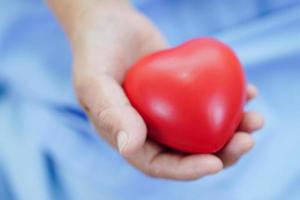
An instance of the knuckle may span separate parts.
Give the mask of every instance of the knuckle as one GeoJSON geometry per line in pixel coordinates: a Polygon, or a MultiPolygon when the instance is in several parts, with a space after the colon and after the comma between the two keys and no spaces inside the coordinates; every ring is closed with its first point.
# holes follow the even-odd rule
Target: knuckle
{"type": "Polygon", "coordinates": [[[158,169],[160,168],[154,165],[149,165],[151,166],[148,166],[145,172],[148,176],[155,178],[162,178],[163,176],[163,175],[160,169],[158,169]]]}
{"type": "Polygon", "coordinates": [[[79,76],[73,78],[73,86],[77,95],[77,96],[82,98],[85,97],[86,93],[89,92],[91,87],[92,87],[93,83],[93,79],[87,75],[83,75],[79,77],[79,76]]]}
{"type": "Polygon", "coordinates": [[[157,178],[161,177],[156,171],[151,169],[152,170],[149,170],[143,171],[144,174],[148,176],[153,178],[157,178]]]}
{"type": "Polygon", "coordinates": [[[89,106],[80,98],[78,98],[78,101],[82,108],[88,113],[90,112],[90,106],[89,106]]]}
{"type": "Polygon", "coordinates": [[[90,111],[90,107],[91,107],[87,101],[86,100],[86,99],[82,93],[77,93],[76,97],[79,104],[88,114],[90,111]]]}
{"type": "Polygon", "coordinates": [[[105,108],[96,113],[96,118],[98,122],[99,129],[107,133],[112,133],[116,131],[116,127],[118,123],[119,125],[118,119],[114,117],[114,112],[113,108],[105,108]]]}
{"type": "Polygon", "coordinates": [[[88,112],[89,112],[91,105],[90,105],[91,103],[89,99],[90,99],[91,93],[92,79],[88,77],[86,76],[88,75],[84,75],[80,76],[74,76],[73,81],[73,85],[77,100],[80,105],[88,112]]]}

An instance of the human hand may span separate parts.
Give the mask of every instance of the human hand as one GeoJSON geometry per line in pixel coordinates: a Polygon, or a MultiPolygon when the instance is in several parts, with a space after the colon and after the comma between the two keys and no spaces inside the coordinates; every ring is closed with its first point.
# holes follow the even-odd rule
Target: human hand
{"type": "MultiPolygon", "coordinates": [[[[195,179],[218,172],[224,168],[233,164],[243,155],[252,148],[254,141],[250,133],[262,127],[263,119],[260,114],[253,112],[246,112],[239,128],[231,140],[222,151],[216,154],[194,154],[190,155],[171,151],[164,147],[152,141],[147,139],[147,131],[145,123],[136,110],[132,107],[121,86],[124,77],[129,67],[138,59],[149,53],[166,48],[167,46],[159,31],[143,16],[136,11],[125,1],[100,1],[101,3],[90,4],[79,11],[74,11],[70,18],[62,14],[60,18],[64,26],[71,42],[74,58],[74,84],[78,99],[101,136],[119,150],[120,154],[131,164],[146,174],[155,177],[185,180],[195,179]]],[[[248,100],[254,99],[257,92],[254,86],[247,86],[248,100]]]]}

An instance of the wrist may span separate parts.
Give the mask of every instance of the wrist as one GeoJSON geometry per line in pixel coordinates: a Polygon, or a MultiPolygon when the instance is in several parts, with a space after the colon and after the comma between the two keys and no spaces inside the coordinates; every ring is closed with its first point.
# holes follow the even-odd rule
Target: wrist
{"type": "Polygon", "coordinates": [[[52,9],[55,15],[58,19],[63,28],[69,37],[72,37],[74,31],[77,32],[77,29],[83,25],[92,21],[97,17],[97,19],[101,20],[100,18],[106,15],[106,16],[112,14],[116,12],[120,12],[120,10],[126,10],[131,9],[129,0],[94,0],[90,1],[82,0],[48,0],[49,7],[52,9]]]}

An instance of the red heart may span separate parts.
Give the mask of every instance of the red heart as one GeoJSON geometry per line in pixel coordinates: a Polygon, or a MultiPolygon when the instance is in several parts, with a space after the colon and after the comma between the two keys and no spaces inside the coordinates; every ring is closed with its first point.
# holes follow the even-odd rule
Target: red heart
{"type": "Polygon", "coordinates": [[[211,38],[202,38],[189,41],[175,48],[156,52],[143,58],[133,65],[124,80],[124,89],[132,104],[143,117],[148,127],[148,136],[154,140],[162,144],[177,150],[193,153],[213,153],[219,151],[228,141],[232,136],[240,123],[246,98],[245,77],[240,63],[236,56],[230,48],[221,42],[211,38]]]}

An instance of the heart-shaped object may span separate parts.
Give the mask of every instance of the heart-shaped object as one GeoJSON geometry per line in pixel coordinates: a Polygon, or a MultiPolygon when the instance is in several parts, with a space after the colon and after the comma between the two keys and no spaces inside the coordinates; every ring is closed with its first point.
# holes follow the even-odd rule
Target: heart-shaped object
{"type": "Polygon", "coordinates": [[[141,59],[131,67],[126,76],[123,85],[126,93],[132,104],[142,116],[146,123],[148,128],[148,136],[159,143],[180,151],[192,153],[213,153],[219,151],[229,140],[233,135],[240,123],[246,98],[246,89],[244,72],[238,59],[232,50],[222,42],[211,38],[199,38],[187,42],[177,47],[153,53],[141,59]]]}

